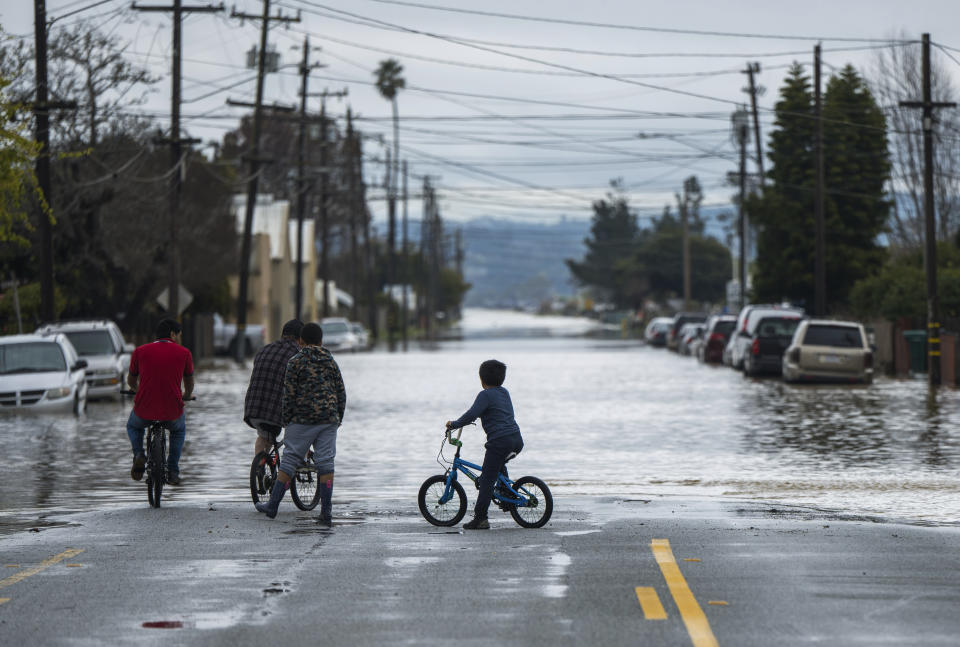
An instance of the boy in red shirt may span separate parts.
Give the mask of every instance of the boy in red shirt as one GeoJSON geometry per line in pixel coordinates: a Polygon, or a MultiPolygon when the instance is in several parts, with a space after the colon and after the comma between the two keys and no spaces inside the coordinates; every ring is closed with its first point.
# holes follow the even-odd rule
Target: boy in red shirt
{"type": "Polygon", "coordinates": [[[146,460],[143,448],[144,430],[152,420],[163,421],[170,432],[170,450],[168,458],[168,482],[173,485],[179,484],[179,462],[185,439],[186,426],[183,401],[191,398],[194,385],[192,355],[189,350],[182,346],[182,329],[179,323],[171,319],[164,319],[158,325],[156,331],[157,340],[139,347],[132,353],[128,376],[128,384],[136,393],[133,407],[127,423],[127,430],[134,454],[131,476],[134,480],[141,480],[145,469],[146,460]]]}

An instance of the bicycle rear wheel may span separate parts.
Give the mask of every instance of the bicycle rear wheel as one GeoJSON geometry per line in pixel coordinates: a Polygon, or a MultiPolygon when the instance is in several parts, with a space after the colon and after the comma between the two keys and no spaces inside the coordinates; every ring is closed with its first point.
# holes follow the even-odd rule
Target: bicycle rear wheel
{"type": "Polygon", "coordinates": [[[465,491],[458,481],[454,480],[451,484],[453,491],[451,498],[442,504],[441,499],[446,491],[446,475],[441,474],[430,477],[422,485],[418,494],[418,506],[423,517],[432,524],[438,526],[454,526],[465,516],[467,504],[465,491]]]}
{"type": "Polygon", "coordinates": [[[269,498],[273,485],[277,479],[277,466],[276,457],[273,452],[259,452],[254,459],[251,465],[250,476],[250,486],[251,496],[254,504],[269,498]]]}
{"type": "Polygon", "coordinates": [[[163,487],[165,479],[165,451],[163,433],[152,429],[148,434],[148,440],[149,452],[147,464],[147,477],[148,501],[152,507],[160,508],[163,487]]]}
{"type": "Polygon", "coordinates": [[[320,487],[322,487],[318,480],[318,475],[315,469],[305,466],[301,466],[295,473],[291,483],[291,495],[295,504],[300,510],[307,511],[313,510],[319,502],[320,498],[320,487]]]}
{"type": "Polygon", "coordinates": [[[526,499],[526,503],[517,504],[510,507],[510,514],[519,525],[526,528],[539,528],[546,524],[551,517],[553,506],[552,495],[547,485],[540,479],[530,476],[524,476],[514,482],[513,489],[519,493],[522,498],[526,499]]]}

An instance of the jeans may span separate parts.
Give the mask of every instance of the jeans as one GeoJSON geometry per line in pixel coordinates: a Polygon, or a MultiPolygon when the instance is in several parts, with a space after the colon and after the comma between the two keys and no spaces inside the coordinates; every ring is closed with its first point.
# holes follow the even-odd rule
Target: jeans
{"type": "MultiPolygon", "coordinates": [[[[163,426],[170,431],[170,446],[168,458],[168,471],[172,474],[179,474],[179,462],[185,440],[186,425],[184,413],[178,419],[170,421],[164,421],[163,426]]],[[[144,451],[143,440],[145,430],[150,422],[141,418],[131,411],[127,424],[127,431],[132,447],[135,456],[144,451]]]]}
{"type": "Polygon", "coordinates": [[[488,441],[485,445],[486,450],[479,479],[479,490],[474,512],[475,518],[486,519],[492,495],[494,486],[509,454],[513,452],[519,453],[523,447],[522,437],[518,433],[488,441]]]}

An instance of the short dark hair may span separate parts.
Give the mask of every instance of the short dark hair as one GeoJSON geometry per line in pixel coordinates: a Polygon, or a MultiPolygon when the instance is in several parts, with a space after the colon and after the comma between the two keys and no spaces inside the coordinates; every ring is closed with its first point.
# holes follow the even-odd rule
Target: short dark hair
{"type": "Polygon", "coordinates": [[[505,379],[506,365],[498,360],[493,359],[484,361],[480,366],[479,371],[480,378],[484,384],[491,386],[501,386],[505,379]]]}
{"type": "Polygon", "coordinates": [[[316,323],[311,322],[304,325],[300,333],[300,338],[305,344],[312,345],[317,345],[322,343],[323,331],[320,325],[316,323]]]}
{"type": "Polygon", "coordinates": [[[179,333],[183,330],[181,324],[175,320],[166,317],[157,324],[155,332],[157,339],[169,338],[172,333],[179,333]]]}
{"type": "Polygon", "coordinates": [[[304,324],[298,319],[292,319],[284,324],[281,335],[283,337],[291,337],[294,339],[298,339],[304,324]]]}

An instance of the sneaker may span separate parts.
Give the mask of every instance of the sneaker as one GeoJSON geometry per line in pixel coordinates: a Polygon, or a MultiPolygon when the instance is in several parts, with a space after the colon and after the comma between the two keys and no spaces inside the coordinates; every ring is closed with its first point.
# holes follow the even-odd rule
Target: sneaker
{"type": "Polygon", "coordinates": [[[136,454],[133,460],[133,465],[131,471],[131,478],[139,482],[142,478],[145,470],[146,458],[144,453],[141,452],[136,454]]]}
{"type": "Polygon", "coordinates": [[[167,484],[177,486],[175,485],[180,485],[181,481],[180,477],[178,472],[169,472],[166,480],[167,484]]]}
{"type": "Polygon", "coordinates": [[[481,530],[486,529],[490,529],[489,521],[485,518],[480,519],[476,518],[463,525],[463,528],[472,530],[477,529],[481,530]]]}
{"type": "Polygon", "coordinates": [[[332,528],[332,514],[323,514],[322,512],[317,521],[320,526],[327,528],[332,528]]]}

